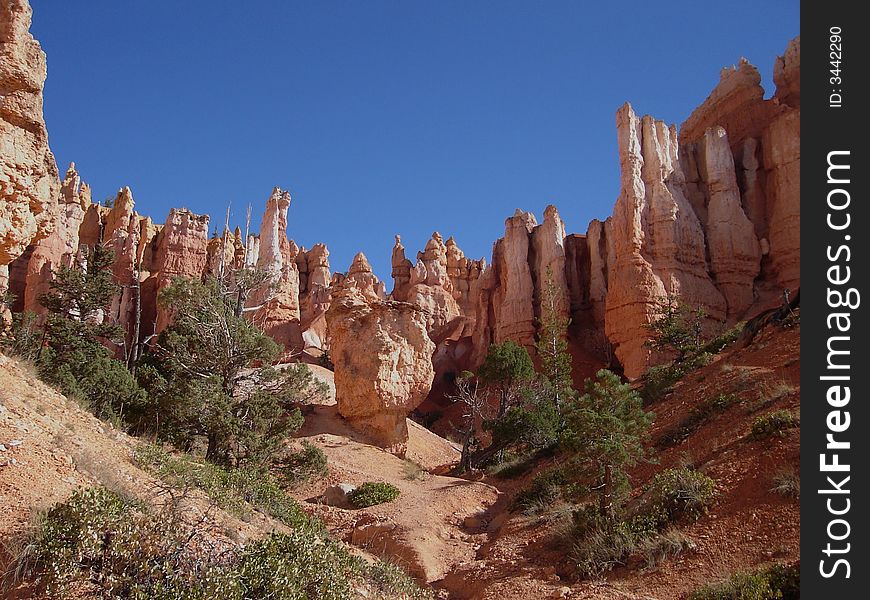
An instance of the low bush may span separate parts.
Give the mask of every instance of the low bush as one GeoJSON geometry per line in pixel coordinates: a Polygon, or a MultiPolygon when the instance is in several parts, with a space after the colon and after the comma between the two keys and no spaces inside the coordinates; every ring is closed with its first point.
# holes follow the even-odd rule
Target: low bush
{"type": "Polygon", "coordinates": [[[787,410],[777,410],[767,414],[757,417],[752,425],[750,437],[754,439],[763,439],[771,436],[784,437],[787,429],[796,427],[799,423],[798,419],[794,414],[787,410]]]}
{"type": "Polygon", "coordinates": [[[175,455],[158,446],[142,444],[134,453],[134,461],[140,466],[150,471],[172,487],[184,489],[195,488],[204,492],[218,506],[237,516],[244,518],[250,516],[252,506],[292,527],[322,528],[322,524],[306,515],[295,500],[284,492],[273,476],[266,470],[250,466],[228,469],[212,463],[197,461],[186,455],[175,455]]]}
{"type": "Polygon", "coordinates": [[[403,461],[403,478],[409,481],[415,481],[424,479],[427,472],[421,465],[411,460],[407,459],[403,461]]]}
{"type": "MultiPolygon", "coordinates": [[[[361,596],[354,591],[367,587],[383,600],[399,597],[431,598],[431,593],[418,588],[409,577],[396,567],[382,562],[371,564],[352,554],[339,543],[323,535],[302,529],[270,534],[244,548],[228,547],[226,543],[215,543],[214,532],[205,530],[202,525],[182,523],[175,510],[156,514],[103,488],[78,491],[67,501],[49,510],[16,560],[15,572],[26,579],[34,579],[46,585],[49,595],[54,596],[75,584],[95,587],[96,594],[114,598],[155,598],[165,600],[238,600],[253,598],[342,600],[361,596]]],[[[4,586],[17,583],[6,579],[4,586]]]]}
{"type": "Polygon", "coordinates": [[[327,476],[329,472],[327,456],[322,449],[307,441],[303,441],[301,450],[290,454],[280,462],[280,471],[282,479],[289,485],[294,486],[315,479],[319,479],[327,476]]]}
{"type": "Polygon", "coordinates": [[[800,475],[793,470],[786,469],[777,473],[773,478],[773,486],[770,490],[784,497],[796,499],[800,498],[800,475]]]}
{"type": "Polygon", "coordinates": [[[673,529],[642,539],[638,545],[638,550],[645,560],[645,568],[654,569],[664,562],[679,556],[688,550],[694,549],[695,543],[680,531],[673,529]]]}
{"type": "Polygon", "coordinates": [[[706,513],[716,494],[715,483],[713,479],[699,472],[686,468],[667,469],[656,475],[651,482],[646,501],[647,512],[660,520],[660,524],[675,523],[682,520],[693,521],[706,513]]]}
{"type": "Polygon", "coordinates": [[[738,322],[737,324],[712,339],[702,346],[702,351],[712,354],[718,353],[735,342],[739,338],[745,327],[745,322],[738,322]]]}
{"type": "Polygon", "coordinates": [[[692,408],[687,416],[676,425],[666,430],[655,444],[660,448],[666,448],[671,447],[686,439],[695,431],[718,415],[723,413],[731,406],[740,402],[740,398],[734,394],[720,394],[704,401],[692,408]]]}
{"type": "Polygon", "coordinates": [[[696,590],[689,596],[689,600],[798,600],[800,596],[800,571],[797,565],[788,566],[776,564],[771,566],[754,571],[739,572],[731,576],[728,580],[719,583],[706,585],[696,590]]]}
{"type": "Polygon", "coordinates": [[[395,486],[389,483],[383,482],[365,482],[349,494],[349,499],[352,504],[358,508],[364,508],[393,501],[400,495],[400,490],[395,486]]]}
{"type": "Polygon", "coordinates": [[[665,396],[672,388],[686,373],[680,366],[674,365],[658,365],[650,368],[644,376],[644,383],[640,393],[645,405],[655,402],[665,396]]]}
{"type": "Polygon", "coordinates": [[[514,508],[521,510],[528,514],[537,514],[557,500],[563,494],[563,487],[569,483],[568,471],[563,467],[555,467],[538,473],[532,480],[530,487],[518,493],[513,502],[514,508]]]}
{"type": "Polygon", "coordinates": [[[493,465],[487,469],[489,474],[500,479],[511,479],[519,477],[530,471],[534,465],[534,459],[536,455],[525,455],[508,459],[493,465]]]}

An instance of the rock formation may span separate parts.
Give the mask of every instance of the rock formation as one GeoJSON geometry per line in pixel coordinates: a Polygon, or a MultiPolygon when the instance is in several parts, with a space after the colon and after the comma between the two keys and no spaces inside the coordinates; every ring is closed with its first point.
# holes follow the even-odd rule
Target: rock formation
{"type": "Polygon", "coordinates": [[[9,0],[0,4],[0,293],[5,292],[8,286],[9,264],[26,250],[28,245],[51,232],[59,193],[59,176],[55,160],[48,145],[48,136],[43,116],[43,88],[46,77],[46,57],[39,44],[29,32],[32,10],[26,0],[9,0]]]}
{"type": "Polygon", "coordinates": [[[255,305],[263,304],[262,308],[255,313],[254,322],[260,325],[267,334],[286,347],[301,346],[299,291],[300,287],[299,272],[296,260],[300,249],[287,238],[287,215],[291,200],[290,193],[276,187],[267,201],[260,231],[257,267],[269,274],[269,282],[251,296],[251,303],[255,305]]]}
{"type": "Polygon", "coordinates": [[[497,317],[494,329],[495,343],[510,339],[531,348],[535,341],[534,283],[529,259],[530,237],[537,223],[533,214],[517,209],[514,215],[505,221],[505,235],[501,243],[501,251],[498,257],[494,256],[493,263],[499,274],[499,304],[494,307],[497,317]]]}
{"type": "Polygon", "coordinates": [[[389,297],[362,252],[356,255],[347,273],[331,273],[325,244],[300,249],[287,235],[290,194],[276,187],[267,200],[259,236],[226,231],[208,241],[208,217],[173,208],[163,226],[135,213],[131,190],[122,188],[110,208],[91,203],[88,189],[72,166],[60,186],[41,115],[41,90],[45,75],[44,55],[27,32],[31,11],[24,0],[13,0],[0,6],[0,191],[0,288],[7,286],[20,297],[14,308],[38,309],[38,299],[58,266],[71,263],[80,247],[106,243],[116,254],[112,272],[120,288],[107,317],[127,329],[127,348],[167,326],[172,315],[157,307],[157,295],[175,276],[202,277],[245,267],[265,270],[270,281],[249,296],[245,313],[292,354],[302,351],[308,361],[329,350],[344,383],[341,413],[372,431],[386,445],[402,444],[405,414],[417,405],[437,372],[436,387],[461,370],[477,368],[492,344],[511,339],[533,351],[543,314],[549,309],[570,320],[569,343],[576,360],[583,352],[596,356],[592,362],[622,367],[627,377],[636,378],[655,360],[644,343],[659,302],[668,294],[707,311],[711,327],[732,323],[779,301],[783,288],[799,288],[800,40],[795,38],[774,65],[775,95],[765,101],[759,72],[745,60],[722,71],[719,84],[679,128],[636,113],[627,103],[615,115],[622,185],[611,218],[591,221],[585,234],[568,234],[555,206],[546,207],[540,224],[533,214],[518,209],[505,223],[505,235],[493,244],[492,261],[467,259],[454,238],[434,233],[412,264],[398,235],[391,256],[393,290],[389,297]],[[553,306],[541,306],[549,287],[555,293],[553,306]],[[389,369],[409,378],[405,382],[389,376],[389,369]]]}
{"type": "MultiPolygon", "coordinates": [[[[206,266],[209,220],[208,215],[197,215],[186,209],[171,209],[164,226],[155,240],[156,252],[154,263],[154,297],[158,297],[160,292],[171,284],[174,277],[201,277],[206,266]]],[[[162,331],[171,321],[171,311],[157,304],[155,333],[162,331]]]]}
{"type": "Polygon", "coordinates": [[[392,298],[401,301],[407,300],[410,284],[411,272],[413,265],[406,257],[405,252],[405,248],[402,244],[400,235],[396,235],[391,259],[392,275],[395,284],[391,293],[392,298]]]}
{"type": "MultiPolygon", "coordinates": [[[[426,314],[418,307],[409,303],[382,300],[367,292],[358,270],[333,289],[331,306],[326,314],[331,340],[331,357],[335,367],[335,386],[339,413],[355,427],[369,435],[373,442],[401,456],[405,453],[408,437],[406,419],[409,413],[425,399],[431,388],[433,377],[432,355],[436,347],[428,336],[426,314]]],[[[354,260],[355,265],[362,268],[362,261],[354,260]]]]}
{"type": "Polygon", "coordinates": [[[69,167],[61,187],[60,200],[54,228],[51,233],[34,244],[27,263],[22,309],[40,314],[45,311],[39,302],[40,296],[47,292],[54,273],[61,267],[72,267],[79,252],[79,230],[86,213],[91,205],[90,189],[86,183],[82,183],[74,163],[69,167]]]}

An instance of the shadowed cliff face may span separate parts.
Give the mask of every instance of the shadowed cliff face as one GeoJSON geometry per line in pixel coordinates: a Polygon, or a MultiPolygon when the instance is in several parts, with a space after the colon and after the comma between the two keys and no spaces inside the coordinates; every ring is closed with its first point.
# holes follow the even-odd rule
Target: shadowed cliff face
{"type": "MultiPolygon", "coordinates": [[[[435,378],[480,365],[490,345],[510,339],[532,348],[538,335],[543,290],[552,285],[558,315],[570,318],[571,352],[589,362],[622,367],[627,377],[638,377],[655,359],[644,344],[656,304],[664,295],[678,294],[684,302],[704,308],[714,322],[734,322],[778,302],[784,288],[799,289],[800,42],[795,38],[775,64],[776,94],[765,101],[757,69],[745,61],[722,71],[720,83],[680,128],[635,113],[628,103],[617,111],[616,124],[622,185],[611,218],[591,222],[585,234],[567,234],[557,208],[548,206],[541,220],[519,209],[505,223],[505,236],[495,242],[490,262],[465,257],[456,240],[435,233],[412,263],[398,237],[392,253],[393,290],[389,299],[419,306],[428,336],[434,341],[435,378]]],[[[41,89],[45,76],[45,57],[28,32],[31,8],[22,0],[3,3],[0,30],[0,166],[0,287],[8,283],[19,299],[15,308],[39,311],[38,300],[58,266],[72,264],[82,247],[104,242],[115,251],[114,276],[122,288],[107,317],[128,329],[128,345],[165,327],[171,316],[157,305],[157,294],[176,276],[199,277],[248,266],[267,271],[270,282],[247,298],[250,317],[289,351],[313,358],[330,347],[331,331],[326,315],[336,286],[355,286],[379,301],[386,297],[384,286],[356,259],[347,274],[331,274],[326,245],[300,249],[287,235],[292,226],[290,194],[277,188],[268,197],[258,236],[236,230],[208,240],[209,218],[183,209],[172,210],[162,226],[137,213],[130,188],[120,190],[111,209],[92,204],[88,188],[72,165],[61,185],[48,144],[42,113],[41,89]]]]}

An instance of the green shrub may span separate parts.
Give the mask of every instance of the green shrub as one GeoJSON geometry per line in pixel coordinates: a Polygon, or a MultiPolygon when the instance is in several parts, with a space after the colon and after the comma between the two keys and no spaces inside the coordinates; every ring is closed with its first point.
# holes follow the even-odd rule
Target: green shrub
{"type": "Polygon", "coordinates": [[[239,517],[249,517],[252,506],[293,527],[323,528],[320,522],[307,516],[295,500],[284,492],[273,476],[266,470],[251,466],[229,469],[207,462],[199,462],[186,455],[174,455],[157,446],[143,444],[134,452],[134,460],[140,466],[152,472],[169,485],[178,488],[198,488],[220,507],[239,517]]]}
{"type": "Polygon", "coordinates": [[[488,473],[493,476],[502,479],[511,479],[519,477],[530,471],[534,465],[535,454],[510,457],[493,465],[487,469],[488,473]]]}
{"type": "Polygon", "coordinates": [[[678,424],[665,431],[656,443],[659,448],[667,448],[675,445],[689,437],[693,432],[716,416],[724,412],[730,407],[740,401],[739,397],[733,394],[721,394],[713,398],[708,399],[691,409],[688,415],[678,424]]]}
{"type": "Polygon", "coordinates": [[[637,544],[637,540],[627,528],[616,526],[603,526],[591,529],[574,545],[571,556],[579,574],[584,577],[597,577],[612,569],[616,566],[624,564],[625,559],[633,552],[637,544]]]}
{"type": "Polygon", "coordinates": [[[752,425],[751,432],[752,439],[763,439],[772,436],[783,437],[787,434],[784,430],[795,427],[800,423],[794,414],[787,410],[777,410],[767,414],[757,417],[752,425]]]}
{"type": "Polygon", "coordinates": [[[793,470],[785,469],[775,475],[773,479],[773,486],[770,490],[784,497],[796,499],[800,498],[800,475],[793,470]]]}
{"type": "Polygon", "coordinates": [[[393,501],[400,495],[400,490],[392,484],[384,482],[365,482],[349,494],[349,499],[352,504],[358,508],[364,508],[393,501]]]}
{"type": "Polygon", "coordinates": [[[719,353],[738,339],[743,331],[745,326],[745,322],[739,322],[702,346],[702,351],[713,354],[719,353]]]}
{"type": "Polygon", "coordinates": [[[302,449],[287,456],[281,463],[281,475],[283,480],[290,485],[298,485],[313,479],[319,479],[327,476],[329,472],[327,456],[322,449],[307,441],[302,441],[302,449]]]}
{"type": "Polygon", "coordinates": [[[569,483],[567,470],[563,467],[555,467],[538,473],[533,479],[529,488],[523,490],[516,495],[513,502],[514,508],[522,510],[529,514],[535,514],[554,502],[561,496],[563,487],[569,483]]]}
{"type": "Polygon", "coordinates": [[[719,583],[706,585],[696,590],[689,596],[689,600],[798,600],[800,596],[800,572],[798,566],[775,565],[754,571],[740,572],[733,575],[727,580],[719,583]]]}
{"type": "MultiPolygon", "coordinates": [[[[420,589],[397,567],[381,562],[371,564],[352,554],[341,544],[319,533],[298,529],[285,533],[273,533],[245,548],[227,548],[225,543],[216,545],[209,542],[210,530],[183,523],[174,509],[156,514],[103,488],[77,491],[67,502],[57,505],[47,513],[27,544],[25,553],[17,558],[17,572],[26,578],[38,578],[52,597],[77,582],[94,584],[104,597],[171,600],[241,600],[253,598],[342,600],[359,596],[354,590],[367,587],[383,600],[399,597],[431,598],[431,593],[420,589]]],[[[17,583],[4,580],[4,586],[17,583]]]]}
{"type": "Polygon", "coordinates": [[[653,477],[648,494],[648,512],[663,520],[667,523],[672,523],[682,520],[696,520],[705,513],[715,496],[715,483],[713,479],[699,472],[686,468],[667,469],[653,477]]]}
{"type": "Polygon", "coordinates": [[[638,549],[645,561],[645,568],[652,569],[669,560],[677,557],[687,550],[694,549],[695,543],[678,530],[670,530],[642,539],[638,545],[638,549]]]}
{"type": "Polygon", "coordinates": [[[644,376],[644,383],[640,393],[645,405],[647,405],[660,399],[665,396],[680,379],[685,375],[686,371],[678,365],[658,365],[650,368],[644,376]]]}

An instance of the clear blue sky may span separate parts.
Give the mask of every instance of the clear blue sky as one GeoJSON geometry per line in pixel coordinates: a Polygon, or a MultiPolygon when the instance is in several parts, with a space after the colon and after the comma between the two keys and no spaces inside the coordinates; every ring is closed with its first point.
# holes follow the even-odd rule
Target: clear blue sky
{"type": "Polygon", "coordinates": [[[434,229],[454,237],[470,257],[490,256],[492,242],[503,234],[503,221],[518,207],[540,214],[548,203],[556,203],[570,232],[585,232],[589,219],[607,217],[619,190],[614,111],[628,99],[638,112],[680,124],[718,82],[720,68],[745,56],[761,70],[769,96],[773,60],[799,32],[799,5],[797,1],[661,2],[306,1],[124,0],[79,1],[31,0],[35,11],[32,31],[48,54],[45,112],[52,146],[62,172],[74,160],[99,201],[129,184],[140,212],[162,222],[171,206],[185,206],[222,224],[226,203],[232,202],[235,223],[242,223],[246,204],[253,203],[256,230],[268,192],[277,185],[292,191],[288,235],[307,247],[320,240],[329,245],[333,270],[346,270],[355,251],[364,251],[388,286],[393,235],[400,233],[412,259],[434,229]]]}

